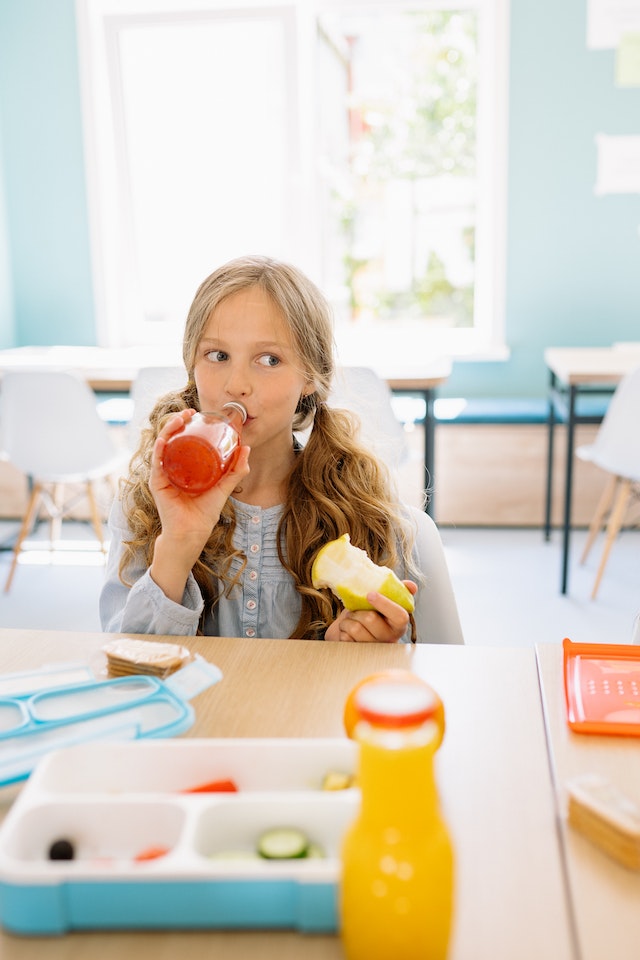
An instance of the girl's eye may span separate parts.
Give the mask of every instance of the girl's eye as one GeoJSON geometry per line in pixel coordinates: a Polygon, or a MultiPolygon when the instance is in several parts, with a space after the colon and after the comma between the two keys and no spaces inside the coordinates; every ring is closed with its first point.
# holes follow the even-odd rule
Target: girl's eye
{"type": "Polygon", "coordinates": [[[278,366],[281,362],[279,358],[274,355],[264,355],[259,358],[258,362],[266,366],[270,367],[274,367],[278,366]]]}
{"type": "Polygon", "coordinates": [[[206,353],[206,358],[210,361],[215,363],[224,361],[229,357],[225,352],[218,350],[214,350],[206,353]]]}

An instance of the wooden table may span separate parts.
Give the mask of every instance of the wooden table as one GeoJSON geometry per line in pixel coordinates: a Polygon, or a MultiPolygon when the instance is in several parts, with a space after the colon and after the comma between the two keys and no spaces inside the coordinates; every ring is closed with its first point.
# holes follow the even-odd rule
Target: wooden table
{"type": "Polygon", "coordinates": [[[567,781],[582,774],[595,773],[607,777],[635,803],[640,804],[640,740],[634,738],[584,735],[572,732],[566,724],[562,674],[562,648],[558,645],[540,645],[535,649],[539,668],[546,726],[557,799],[561,840],[571,894],[578,944],[578,956],[583,960],[636,960],[640,954],[640,874],[627,870],[609,858],[567,823],[567,781]]]}
{"type": "Polygon", "coordinates": [[[605,348],[548,348],[543,356],[549,373],[548,444],[545,520],[544,532],[546,540],[550,537],[554,440],[554,429],[556,422],[564,422],[566,426],[567,445],[564,490],[564,506],[562,534],[561,594],[567,594],[568,580],[575,429],[577,423],[599,423],[602,419],[601,415],[581,414],[577,408],[579,395],[610,395],[623,377],[640,364],[640,350],[636,344],[621,345],[605,348]]]}
{"type": "MultiPolygon", "coordinates": [[[[342,736],[343,701],[356,680],[385,667],[408,667],[430,682],[443,697],[447,719],[446,737],[437,757],[437,772],[443,807],[455,842],[457,865],[456,916],[449,960],[576,960],[559,847],[534,651],[526,648],[493,648],[327,644],[308,641],[194,638],[184,641],[223,669],[223,681],[193,699],[197,717],[190,736],[300,736],[305,737],[342,736]]],[[[338,936],[305,936],[292,932],[196,932],[188,933],[75,933],[59,938],[31,939],[0,935],[0,954],[4,960],[106,960],[111,957],[198,960],[208,956],[236,960],[300,960],[339,960],[343,956],[338,936]]],[[[11,672],[55,662],[89,659],[100,668],[105,635],[29,630],[0,630],[0,671],[11,672]]],[[[15,794],[15,788],[6,788],[5,808],[15,794]]],[[[606,960],[618,960],[612,952],[606,960]]]]}
{"type": "MultiPolygon", "coordinates": [[[[4,370],[28,367],[42,369],[71,369],[82,375],[96,392],[128,393],[140,368],[144,366],[170,366],[183,364],[179,348],[163,345],[125,348],[111,348],[76,346],[29,346],[0,350],[0,377],[4,370]]],[[[435,459],[435,424],[434,405],[437,389],[445,383],[451,374],[451,361],[445,357],[434,357],[418,364],[401,364],[383,357],[371,364],[376,373],[387,382],[393,393],[418,395],[425,401],[424,432],[424,455],[425,477],[433,479],[435,459]]],[[[434,501],[432,496],[425,508],[430,515],[434,515],[434,501]]]]}
{"type": "Polygon", "coordinates": [[[53,345],[49,346],[27,346],[0,350],[0,375],[6,370],[23,368],[34,369],[66,369],[74,371],[85,379],[96,392],[128,393],[139,369],[144,366],[165,366],[182,365],[180,348],[164,345],[124,348],[109,348],[93,346],[53,345]]]}

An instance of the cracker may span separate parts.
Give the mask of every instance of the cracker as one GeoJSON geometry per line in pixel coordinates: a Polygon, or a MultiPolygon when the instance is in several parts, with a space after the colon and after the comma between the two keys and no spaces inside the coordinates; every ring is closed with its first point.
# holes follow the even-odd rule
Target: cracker
{"type": "Polygon", "coordinates": [[[191,660],[191,652],[183,645],[130,638],[120,638],[105,644],[102,648],[106,655],[109,675],[113,677],[140,674],[156,676],[162,678],[168,676],[191,660]]]}
{"type": "Polygon", "coordinates": [[[608,855],[631,870],[640,871],[640,807],[618,789],[609,780],[594,774],[588,774],[570,781],[567,785],[569,799],[568,804],[568,822],[587,837],[608,855]]]}

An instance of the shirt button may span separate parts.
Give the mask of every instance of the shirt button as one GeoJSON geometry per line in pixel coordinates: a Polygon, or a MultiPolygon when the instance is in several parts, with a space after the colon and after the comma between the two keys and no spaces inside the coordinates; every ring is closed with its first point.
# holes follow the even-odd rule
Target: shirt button
{"type": "Polygon", "coordinates": [[[245,632],[246,636],[249,637],[254,637],[256,633],[255,629],[251,628],[248,628],[245,632]]]}
{"type": "Polygon", "coordinates": [[[251,522],[255,524],[259,524],[260,522],[260,517],[258,516],[252,516],[251,518],[251,522]]]}
{"type": "Polygon", "coordinates": [[[253,610],[255,609],[257,605],[256,601],[251,599],[247,601],[246,606],[248,610],[253,610]]]}
{"type": "Polygon", "coordinates": [[[260,547],[259,544],[255,543],[250,545],[250,549],[249,547],[251,553],[255,554],[259,551],[260,547]]]}
{"type": "Polygon", "coordinates": [[[251,570],[249,574],[249,578],[252,582],[253,581],[257,580],[258,576],[258,575],[257,571],[253,570],[251,570]]]}

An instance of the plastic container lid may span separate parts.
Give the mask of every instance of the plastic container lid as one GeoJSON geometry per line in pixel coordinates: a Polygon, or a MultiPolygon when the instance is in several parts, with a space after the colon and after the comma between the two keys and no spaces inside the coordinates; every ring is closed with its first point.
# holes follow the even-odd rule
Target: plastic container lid
{"type": "Polygon", "coordinates": [[[568,725],[574,732],[588,734],[640,737],[640,647],[628,644],[578,643],[565,638],[563,642],[566,713],[568,725]]]}

